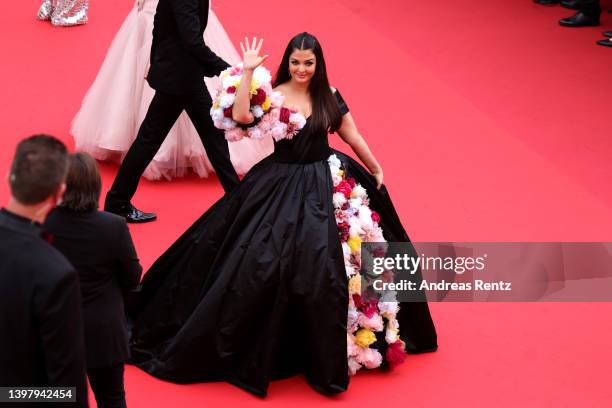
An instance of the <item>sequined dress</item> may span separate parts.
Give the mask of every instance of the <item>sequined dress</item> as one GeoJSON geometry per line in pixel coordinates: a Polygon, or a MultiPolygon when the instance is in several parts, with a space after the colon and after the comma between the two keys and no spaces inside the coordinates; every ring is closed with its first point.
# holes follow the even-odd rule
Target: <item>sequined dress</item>
{"type": "Polygon", "coordinates": [[[87,14],[89,2],[88,0],[43,0],[41,5],[37,14],[37,18],[41,20],[50,20],[54,26],[73,26],[87,23],[88,19],[87,14]]]}

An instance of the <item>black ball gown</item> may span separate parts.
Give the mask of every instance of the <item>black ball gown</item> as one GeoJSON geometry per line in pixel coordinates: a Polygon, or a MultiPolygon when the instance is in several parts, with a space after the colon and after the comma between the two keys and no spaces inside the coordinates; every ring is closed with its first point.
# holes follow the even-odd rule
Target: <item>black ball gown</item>
{"type": "MultiPolygon", "coordinates": [[[[341,161],[345,171],[368,191],[371,208],[379,213],[385,238],[389,241],[409,241],[385,188],[377,190],[374,178],[355,160],[329,147],[327,133],[312,132],[308,121],[293,139],[275,142],[275,151],[252,168],[237,187],[214,204],[159,258],[145,275],[140,292],[130,311],[133,326],[131,339],[132,363],[156,377],[179,383],[206,381],[227,381],[260,396],[266,395],[270,380],[301,373],[316,390],[327,394],[345,391],[349,381],[347,363],[347,279],[332,200],[333,186],[327,158],[334,152],[341,161]]],[[[426,303],[402,303],[398,316],[401,337],[409,353],[432,351],[437,348],[435,329],[426,303]]],[[[349,110],[340,94],[335,92],[343,114],[349,110]]]]}

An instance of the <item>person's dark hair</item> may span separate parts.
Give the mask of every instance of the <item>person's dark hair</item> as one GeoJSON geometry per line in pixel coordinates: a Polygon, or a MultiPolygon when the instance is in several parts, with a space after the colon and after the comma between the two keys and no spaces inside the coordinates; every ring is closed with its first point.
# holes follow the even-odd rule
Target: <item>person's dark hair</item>
{"type": "Polygon", "coordinates": [[[101,191],[101,179],[97,164],[94,158],[88,154],[83,152],[77,152],[69,156],[68,174],[66,180],[66,189],[60,207],[79,212],[84,212],[94,210],[98,208],[101,191]]]}
{"type": "Polygon", "coordinates": [[[310,126],[315,132],[322,131],[334,132],[338,130],[341,125],[342,117],[337,101],[330,88],[323,52],[319,42],[314,36],[304,31],[292,38],[288,44],[277,72],[275,78],[273,86],[275,87],[290,81],[289,64],[290,55],[296,50],[311,50],[316,58],[316,65],[314,74],[309,85],[309,91],[312,102],[312,115],[310,121],[310,126]]]}
{"type": "Polygon", "coordinates": [[[9,184],[11,193],[18,202],[25,205],[34,205],[42,202],[58,191],[66,176],[68,152],[64,144],[59,140],[52,136],[42,134],[32,136],[20,142],[17,146],[9,174],[9,184]]]}

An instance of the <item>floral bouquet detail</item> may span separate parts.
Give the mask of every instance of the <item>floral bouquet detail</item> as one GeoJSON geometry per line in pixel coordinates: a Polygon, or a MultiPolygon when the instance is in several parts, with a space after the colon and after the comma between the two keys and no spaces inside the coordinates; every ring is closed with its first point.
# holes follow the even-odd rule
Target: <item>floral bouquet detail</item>
{"type": "MultiPolygon", "coordinates": [[[[405,361],[406,355],[404,349],[405,345],[399,337],[399,324],[396,317],[400,307],[393,292],[385,292],[381,295],[373,291],[362,292],[361,259],[361,242],[385,242],[382,229],[378,224],[380,217],[376,212],[370,209],[367,191],[352,178],[347,177],[337,156],[332,154],[328,159],[333,182],[333,203],[343,251],[345,267],[348,279],[349,297],[347,331],[347,350],[349,375],[353,375],[363,367],[370,369],[380,367],[384,359],[392,369],[405,361]],[[385,358],[375,346],[377,339],[376,333],[384,334],[386,345],[385,358]]],[[[392,280],[393,276],[387,276],[388,271],[383,273],[383,280],[392,280]]]]}
{"type": "MultiPolygon", "coordinates": [[[[263,136],[257,125],[246,127],[241,127],[232,117],[232,109],[235,101],[236,91],[241,85],[243,70],[242,62],[221,72],[220,76],[221,84],[214,99],[210,114],[216,127],[225,131],[227,141],[238,141],[245,137],[249,137],[255,139],[261,139],[263,136]]],[[[253,73],[253,79],[250,85],[250,109],[256,119],[255,123],[261,122],[257,119],[261,119],[265,113],[269,112],[272,106],[272,100],[271,73],[265,68],[261,66],[255,69],[253,73]]]]}
{"type": "Polygon", "coordinates": [[[306,120],[303,115],[302,115],[295,110],[281,106],[284,98],[279,92],[273,92],[273,98],[274,98],[280,101],[280,105],[274,106],[269,113],[265,115],[260,123],[260,128],[264,135],[269,134],[276,141],[283,139],[291,139],[306,125],[306,120]]]}
{"type": "Polygon", "coordinates": [[[250,110],[256,120],[250,125],[242,125],[233,120],[232,111],[237,90],[241,85],[243,74],[243,66],[240,62],[238,65],[228,68],[220,74],[221,84],[214,99],[210,114],[216,127],[225,131],[225,138],[231,142],[240,140],[246,137],[256,140],[260,140],[269,135],[276,140],[293,137],[305,125],[306,119],[294,110],[283,107],[284,97],[278,92],[273,92],[271,84],[271,74],[265,67],[259,66],[254,70],[252,82],[249,86],[250,102],[250,110]]]}

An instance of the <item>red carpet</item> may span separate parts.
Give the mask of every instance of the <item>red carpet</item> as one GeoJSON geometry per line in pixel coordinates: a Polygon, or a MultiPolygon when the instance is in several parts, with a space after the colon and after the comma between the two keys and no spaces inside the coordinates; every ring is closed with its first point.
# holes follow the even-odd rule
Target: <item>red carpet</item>
{"type": "MultiPolygon", "coordinates": [[[[603,13],[601,28],[570,29],[558,27],[557,20],[572,13],[566,9],[535,6],[531,1],[415,1],[315,0],[299,3],[264,0],[249,8],[249,2],[213,0],[213,6],[235,43],[245,35],[264,36],[269,68],[275,68],[290,36],[306,29],[322,41],[333,85],[341,90],[360,129],[385,169],[385,179],[408,232],[415,241],[612,241],[612,148],[610,110],[612,50],[594,45],[603,29],[612,29],[612,15],[603,13]]],[[[405,365],[391,374],[367,373],[354,377],[348,392],[336,398],[320,397],[300,377],[274,383],[264,402],[226,384],[175,385],[157,380],[132,367],[127,368],[126,383],[129,407],[185,407],[212,404],[279,407],[330,404],[352,406],[608,406],[612,396],[608,376],[612,360],[609,345],[612,338],[612,304],[599,303],[515,304],[431,304],[439,333],[440,349],[437,353],[410,357],[405,365]]],[[[69,124],[103,59],[108,45],[134,1],[128,0],[92,1],[89,25],[59,30],[34,19],[39,0],[2,3],[0,15],[2,62],[0,66],[0,122],[3,126],[0,171],[6,173],[17,140],[35,132],[49,132],[74,145],[68,134],[69,124]]],[[[159,222],[131,228],[145,268],[198,216],[222,194],[217,180],[190,178],[168,182],[142,182],[134,201],[142,209],[158,211],[159,222]]],[[[105,190],[113,180],[116,166],[102,165],[105,190]]],[[[7,183],[0,183],[0,204],[8,199],[7,183]]],[[[337,137],[332,144],[346,151],[337,137]]]]}

